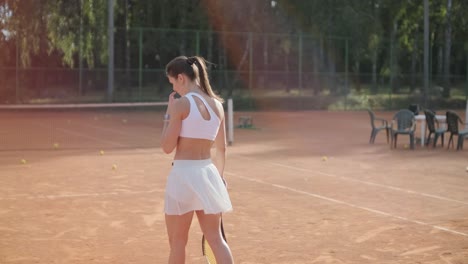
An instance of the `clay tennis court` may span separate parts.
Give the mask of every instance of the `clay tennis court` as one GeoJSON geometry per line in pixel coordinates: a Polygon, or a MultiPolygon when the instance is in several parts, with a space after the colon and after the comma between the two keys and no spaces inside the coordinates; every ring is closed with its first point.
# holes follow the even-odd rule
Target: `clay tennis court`
{"type": "MultiPolygon", "coordinates": [[[[236,263],[444,263],[460,264],[468,263],[468,171],[468,143],[462,151],[443,148],[422,148],[418,143],[414,151],[404,148],[409,138],[402,136],[398,138],[398,149],[390,150],[383,132],[378,133],[375,145],[369,145],[370,126],[367,112],[273,112],[235,113],[235,121],[241,115],[252,116],[255,129],[235,129],[234,144],[229,148],[225,174],[234,208],[234,212],[224,215],[225,229],[236,263]]],[[[171,156],[165,154],[158,148],[163,112],[63,112],[0,112],[0,263],[88,264],[93,263],[167,263],[168,245],[164,222],[163,205],[165,180],[171,165],[171,156]]],[[[195,216],[187,249],[187,263],[205,263],[201,253],[201,233],[195,216]]],[[[394,112],[377,112],[389,120],[394,112]]]]}

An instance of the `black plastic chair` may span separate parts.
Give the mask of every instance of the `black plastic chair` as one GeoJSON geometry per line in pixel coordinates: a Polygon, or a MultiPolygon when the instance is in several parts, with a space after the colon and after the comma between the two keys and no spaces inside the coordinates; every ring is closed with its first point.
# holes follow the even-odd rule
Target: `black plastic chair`
{"type": "Polygon", "coordinates": [[[399,134],[409,135],[410,141],[410,149],[414,149],[415,144],[414,135],[416,123],[414,113],[409,110],[404,109],[398,111],[393,117],[390,129],[391,133],[391,146],[396,148],[397,144],[397,138],[399,134]]]}
{"type": "Polygon", "coordinates": [[[389,129],[388,122],[384,119],[376,117],[374,113],[369,109],[367,109],[368,112],[370,117],[371,127],[372,128],[369,143],[372,144],[375,142],[375,139],[378,132],[384,129],[386,130],[387,142],[388,144],[389,140],[389,129]],[[379,122],[381,123],[379,124],[375,124],[379,122]]]}
{"type": "Polygon", "coordinates": [[[450,143],[452,143],[452,148],[453,146],[453,136],[456,135],[458,136],[457,145],[457,150],[459,150],[463,149],[463,143],[464,139],[468,134],[468,129],[467,129],[460,131],[459,130],[458,123],[463,124],[463,122],[461,119],[455,112],[451,111],[447,111],[446,114],[447,127],[447,131],[450,132],[450,136],[448,144],[448,148],[450,147],[450,143]]]}
{"type": "Polygon", "coordinates": [[[443,148],[444,144],[444,134],[448,131],[444,128],[440,128],[438,120],[437,120],[434,112],[428,109],[427,108],[424,112],[425,114],[427,127],[429,131],[427,139],[425,141],[426,146],[428,146],[430,142],[431,138],[431,135],[434,134],[434,138],[433,147],[436,147],[437,141],[440,135],[441,139],[441,144],[443,148]]]}
{"type": "Polygon", "coordinates": [[[409,104],[408,110],[410,110],[415,116],[418,115],[419,115],[420,108],[418,104],[411,104],[410,106],[409,104]]]}

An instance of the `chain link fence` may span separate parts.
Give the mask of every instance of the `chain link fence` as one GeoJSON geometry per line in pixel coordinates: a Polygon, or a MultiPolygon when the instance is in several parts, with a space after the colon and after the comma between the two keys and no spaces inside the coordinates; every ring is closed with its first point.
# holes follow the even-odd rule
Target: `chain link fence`
{"type": "MultiPolygon", "coordinates": [[[[165,64],[178,55],[201,55],[211,62],[209,66],[213,86],[224,97],[234,97],[237,109],[247,108],[270,109],[316,109],[345,110],[370,108],[387,109],[398,109],[414,103],[433,108],[464,108],[468,95],[468,54],[462,44],[454,43],[451,74],[447,79],[438,66],[442,63],[439,50],[431,50],[431,72],[429,89],[424,97],[422,43],[414,45],[414,52],[408,51],[395,41],[380,41],[374,51],[359,46],[348,38],[326,37],[304,34],[275,34],[243,32],[227,32],[142,28],[116,28],[114,40],[114,88],[111,101],[121,102],[164,101],[172,88],[165,77],[165,64]]],[[[0,104],[27,103],[69,103],[104,102],[108,99],[106,95],[108,76],[106,62],[96,62],[92,68],[76,54],[76,62],[73,67],[49,62],[58,60],[59,56],[42,51],[33,57],[31,66],[21,67],[19,61],[20,51],[14,47],[15,54],[11,64],[0,66],[0,104]]],[[[96,50],[94,56],[99,57],[108,50],[96,50]]]]}

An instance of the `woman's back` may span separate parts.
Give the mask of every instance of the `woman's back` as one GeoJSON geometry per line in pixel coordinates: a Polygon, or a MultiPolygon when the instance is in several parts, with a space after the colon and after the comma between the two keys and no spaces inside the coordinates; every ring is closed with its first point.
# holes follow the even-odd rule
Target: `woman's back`
{"type": "Polygon", "coordinates": [[[209,159],[211,156],[211,150],[213,143],[223,119],[224,119],[224,113],[221,103],[215,99],[201,92],[190,92],[180,99],[182,106],[180,109],[182,118],[182,126],[176,149],[175,159],[197,160],[204,159],[209,159]]]}

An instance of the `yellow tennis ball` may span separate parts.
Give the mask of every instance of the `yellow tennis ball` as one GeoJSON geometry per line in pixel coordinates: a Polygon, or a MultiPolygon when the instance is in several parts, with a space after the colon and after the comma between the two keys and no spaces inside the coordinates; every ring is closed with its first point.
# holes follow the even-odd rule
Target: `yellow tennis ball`
{"type": "Polygon", "coordinates": [[[24,159],[21,159],[20,163],[21,161],[21,164],[26,164],[28,162],[24,159]]]}
{"type": "Polygon", "coordinates": [[[59,148],[59,143],[54,143],[53,146],[55,149],[59,148]]]}
{"type": "Polygon", "coordinates": [[[117,165],[115,164],[112,165],[112,170],[116,170],[117,169],[117,165]]]}
{"type": "Polygon", "coordinates": [[[104,151],[102,149],[100,152],[100,155],[104,155],[104,151]]]}
{"type": "Polygon", "coordinates": [[[323,156],[322,159],[322,161],[327,161],[328,159],[328,157],[327,156],[323,156]]]}
{"type": "Polygon", "coordinates": [[[409,147],[406,143],[404,146],[405,150],[406,149],[409,147]]]}

